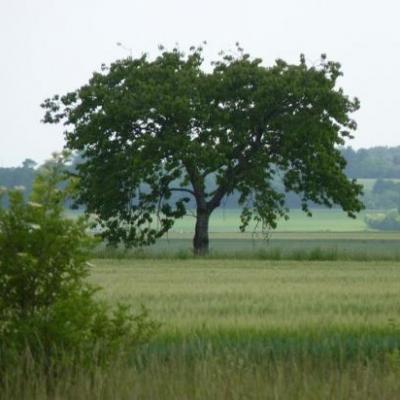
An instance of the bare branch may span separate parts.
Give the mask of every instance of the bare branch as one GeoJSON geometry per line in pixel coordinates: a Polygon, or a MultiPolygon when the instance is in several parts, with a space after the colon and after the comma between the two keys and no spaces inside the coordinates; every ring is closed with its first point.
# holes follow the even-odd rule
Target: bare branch
{"type": "Polygon", "coordinates": [[[194,196],[195,198],[195,192],[193,190],[184,188],[169,188],[170,191],[182,192],[186,192],[194,196]]]}

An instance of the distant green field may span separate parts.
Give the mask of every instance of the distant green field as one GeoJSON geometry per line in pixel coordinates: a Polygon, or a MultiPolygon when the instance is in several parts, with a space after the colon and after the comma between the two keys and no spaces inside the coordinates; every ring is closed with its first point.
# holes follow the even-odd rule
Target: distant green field
{"type": "MultiPolygon", "coordinates": [[[[365,222],[365,215],[382,212],[379,210],[365,210],[358,214],[355,219],[348,217],[346,213],[338,209],[311,209],[312,216],[308,217],[302,210],[296,209],[292,209],[289,213],[289,220],[282,219],[278,220],[277,232],[348,232],[365,231],[369,229],[365,222]]],[[[209,229],[211,233],[226,233],[239,232],[241,209],[229,209],[219,208],[212,213],[210,220],[209,229]]],[[[194,232],[195,223],[194,212],[189,211],[189,215],[176,221],[170,233],[184,234],[185,233],[194,232]]],[[[247,229],[248,233],[259,229],[253,222],[247,229]]],[[[72,216],[79,215],[79,213],[68,210],[66,214],[72,216]]]]}
{"type": "MultiPolygon", "coordinates": [[[[300,231],[304,232],[323,231],[345,232],[354,231],[366,231],[368,228],[364,220],[366,213],[372,213],[377,212],[373,210],[360,213],[356,219],[349,218],[344,212],[339,210],[316,209],[312,211],[313,216],[309,217],[300,210],[291,210],[288,222],[282,219],[278,223],[277,231],[300,231]]],[[[240,224],[240,210],[234,209],[218,209],[211,215],[210,226],[210,232],[238,232],[240,224]]],[[[194,232],[195,219],[191,216],[187,216],[182,219],[177,221],[171,231],[179,233],[194,232]]],[[[254,224],[247,230],[251,231],[255,228],[254,224]]]]}
{"type": "MultiPolygon", "coordinates": [[[[319,231],[330,232],[352,232],[369,230],[364,220],[366,214],[372,214],[380,211],[375,210],[366,210],[362,212],[354,219],[349,217],[343,211],[336,209],[312,209],[312,217],[308,217],[302,210],[296,209],[292,209],[289,213],[289,220],[282,219],[278,221],[277,231],[301,232],[314,232],[319,231]]],[[[229,209],[219,208],[212,213],[209,226],[211,233],[226,233],[239,232],[240,220],[240,209],[229,209]]],[[[176,221],[170,233],[185,233],[194,232],[195,220],[191,210],[188,215],[176,221]]],[[[72,217],[81,214],[67,209],[66,214],[72,217]]],[[[258,230],[254,223],[248,227],[247,231],[251,233],[254,229],[258,230]]]]}
{"type": "MultiPolygon", "coordinates": [[[[271,231],[268,236],[268,240],[258,231],[254,231],[252,227],[245,233],[241,233],[238,228],[240,224],[240,210],[222,210],[217,211],[212,215],[210,225],[210,243],[211,257],[221,258],[225,257],[271,259],[317,259],[334,260],[341,259],[364,260],[378,259],[395,260],[400,259],[400,232],[381,232],[368,230],[364,220],[365,211],[356,219],[349,218],[342,212],[338,210],[313,210],[313,217],[308,217],[299,210],[291,210],[289,221],[280,221],[277,231],[271,231]]],[[[189,257],[191,253],[195,219],[188,216],[176,222],[172,230],[153,245],[139,250],[132,250],[124,255],[130,257],[189,257]]],[[[97,257],[111,257],[119,254],[100,249],[93,255],[97,257]]],[[[367,211],[367,213],[373,213],[378,211],[367,211]]]]}

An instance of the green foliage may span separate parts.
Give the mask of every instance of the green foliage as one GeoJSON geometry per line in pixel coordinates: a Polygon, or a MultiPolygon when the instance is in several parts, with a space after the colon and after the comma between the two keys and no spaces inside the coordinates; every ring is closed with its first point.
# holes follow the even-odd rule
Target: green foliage
{"type": "Polygon", "coordinates": [[[400,216],[399,211],[393,210],[386,213],[382,213],[371,215],[366,216],[365,220],[368,226],[372,229],[387,231],[400,231],[400,216]]]}
{"type": "Polygon", "coordinates": [[[110,310],[103,304],[95,300],[94,295],[97,289],[84,281],[89,272],[88,255],[94,244],[93,238],[87,233],[88,223],[85,217],[72,220],[63,217],[64,202],[70,191],[70,187],[61,190],[60,186],[65,178],[64,171],[65,157],[61,155],[42,167],[34,183],[30,201],[25,202],[22,191],[15,189],[3,191],[2,195],[9,194],[9,209],[0,209],[0,352],[0,365],[6,355],[14,352],[20,355],[27,347],[37,357],[42,357],[51,360],[55,357],[67,354],[73,358],[77,356],[85,358],[92,356],[96,348],[102,349],[97,354],[104,356],[126,345],[131,345],[147,339],[156,330],[156,324],[147,319],[147,311],[143,310],[138,316],[133,316],[127,307],[120,305],[114,310],[110,310]]]}
{"type": "Polygon", "coordinates": [[[44,123],[64,123],[66,127],[67,148],[81,152],[84,161],[78,166],[79,184],[79,201],[87,206],[87,211],[96,215],[104,237],[114,244],[122,241],[129,245],[149,244],[171,228],[175,220],[186,214],[186,205],[190,197],[196,199],[197,223],[194,246],[208,247],[207,218],[234,191],[240,192],[239,203],[243,209],[242,230],[254,219],[264,229],[275,228],[277,219],[286,216],[285,193],[290,191],[300,194],[302,209],[308,213],[310,201],[330,207],[337,203],[350,217],[362,209],[360,185],[347,179],[344,173],[346,163],[339,149],[357,126],[349,115],[360,107],[358,100],[349,98],[337,86],[337,80],[342,74],[339,63],[328,61],[323,54],[320,65],[307,66],[303,55],[298,64],[289,64],[280,59],[271,67],[264,66],[259,58],[253,59],[238,47],[238,56],[224,55],[213,63],[211,72],[204,71],[202,48],[191,48],[187,55],[176,49],[164,51],[152,61],[145,55],[139,58],[120,60],[94,74],[87,84],[73,92],[46,100],[42,106],[46,111],[44,123]],[[275,190],[273,182],[276,175],[282,178],[283,190],[275,190]],[[217,187],[208,191],[205,181],[211,174],[217,187]],[[158,229],[150,223],[158,216],[158,229]],[[173,193],[178,193],[173,202],[169,201],[173,193]]]}
{"type": "Polygon", "coordinates": [[[343,157],[347,160],[346,173],[349,177],[356,178],[384,178],[388,179],[392,178],[400,178],[400,146],[394,147],[387,147],[379,146],[366,149],[353,150],[350,146],[341,150],[343,157]]]}
{"type": "Polygon", "coordinates": [[[400,207],[400,179],[372,178],[363,178],[361,179],[357,179],[358,183],[362,184],[364,193],[363,195],[363,199],[366,209],[373,210],[388,210],[400,207]]]}

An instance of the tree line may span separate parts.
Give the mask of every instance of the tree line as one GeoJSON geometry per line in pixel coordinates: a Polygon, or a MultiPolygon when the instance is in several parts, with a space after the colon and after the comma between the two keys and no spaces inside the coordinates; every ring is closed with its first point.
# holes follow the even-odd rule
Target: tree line
{"type": "Polygon", "coordinates": [[[343,156],[347,161],[347,165],[345,171],[347,176],[351,178],[365,178],[400,179],[400,146],[394,147],[388,147],[380,146],[366,149],[363,148],[356,150],[350,147],[343,148],[341,151],[343,156]]]}
{"type": "MultiPolygon", "coordinates": [[[[342,148],[341,153],[346,160],[347,164],[345,170],[346,174],[349,178],[362,179],[376,179],[375,184],[370,187],[364,188],[363,201],[367,209],[388,209],[397,208],[400,204],[400,182],[394,181],[400,178],[400,146],[396,147],[378,147],[364,148],[356,150],[350,147],[342,148]]],[[[0,167],[0,185],[9,188],[20,186],[24,187],[24,194],[28,197],[32,189],[32,185],[40,165],[31,159],[26,159],[19,166],[13,167],[0,167]]],[[[286,205],[290,208],[301,208],[301,203],[299,197],[294,193],[290,192],[286,194],[286,205]]],[[[229,209],[238,207],[239,193],[233,193],[223,201],[222,206],[229,209]]],[[[216,184],[212,176],[205,182],[211,190],[216,184]]],[[[278,188],[280,184],[279,179],[276,179],[274,183],[278,188]]],[[[78,156],[73,162],[74,165],[79,162],[78,156]]],[[[194,204],[189,204],[189,206],[194,206],[194,204]]],[[[319,207],[315,203],[314,207],[319,207]]]]}

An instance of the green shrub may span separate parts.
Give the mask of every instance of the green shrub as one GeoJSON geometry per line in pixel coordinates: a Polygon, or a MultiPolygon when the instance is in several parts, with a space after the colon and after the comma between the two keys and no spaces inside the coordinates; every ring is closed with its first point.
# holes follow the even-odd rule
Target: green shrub
{"type": "Polygon", "coordinates": [[[98,302],[93,296],[98,289],[88,284],[85,279],[89,272],[88,255],[94,244],[94,240],[88,233],[88,222],[86,218],[68,219],[63,216],[63,204],[71,189],[63,184],[65,156],[61,155],[56,157],[41,169],[34,183],[30,201],[26,202],[21,189],[2,190],[1,196],[8,195],[9,209],[0,209],[0,360],[4,364],[10,354],[19,355],[28,348],[34,359],[49,362],[67,357],[71,360],[93,360],[93,355],[104,361],[111,355],[122,350],[126,345],[130,347],[148,339],[157,329],[157,324],[150,320],[145,309],[135,316],[126,306],[120,305],[115,309],[111,310],[103,303],[98,302]]]}
{"type": "Polygon", "coordinates": [[[393,210],[386,213],[381,213],[373,215],[367,215],[365,219],[368,226],[373,229],[389,231],[396,231],[400,230],[400,215],[397,210],[393,210]]]}

